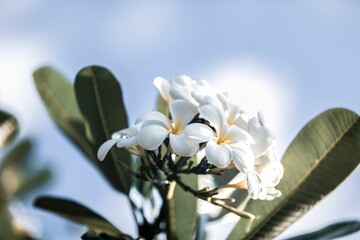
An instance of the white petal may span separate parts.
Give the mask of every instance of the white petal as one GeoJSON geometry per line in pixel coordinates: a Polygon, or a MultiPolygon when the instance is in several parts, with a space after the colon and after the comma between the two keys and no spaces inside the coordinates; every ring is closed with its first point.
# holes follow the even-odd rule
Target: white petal
{"type": "Polygon", "coordinates": [[[229,102],[228,99],[225,94],[221,93],[217,93],[216,95],[219,100],[223,106],[224,110],[228,110],[229,106],[229,102]]]}
{"type": "Polygon", "coordinates": [[[173,89],[172,90],[171,88],[170,93],[171,98],[175,100],[182,99],[186,100],[190,98],[189,97],[186,93],[186,91],[181,91],[173,89]]]}
{"type": "Polygon", "coordinates": [[[198,151],[199,149],[199,145],[195,143],[191,143],[189,144],[185,135],[183,134],[176,135],[174,134],[170,134],[170,144],[175,154],[182,156],[189,157],[195,155],[198,151]]]}
{"type": "Polygon", "coordinates": [[[261,177],[261,178],[267,187],[275,187],[280,181],[283,176],[284,169],[283,168],[282,163],[278,161],[274,161],[269,158],[269,154],[267,154],[263,157],[262,163],[256,166],[256,171],[261,177]]]}
{"type": "Polygon", "coordinates": [[[170,102],[170,112],[174,123],[182,129],[184,129],[187,124],[193,119],[198,112],[197,107],[188,101],[184,100],[175,100],[170,102]]]}
{"type": "Polygon", "coordinates": [[[235,121],[235,120],[240,114],[241,110],[239,106],[235,104],[231,103],[228,103],[228,121],[231,120],[231,121],[235,121]]]}
{"type": "Polygon", "coordinates": [[[205,152],[206,150],[206,156],[209,162],[215,165],[216,167],[220,168],[224,168],[228,166],[233,158],[233,155],[231,150],[227,145],[221,144],[223,145],[218,145],[214,140],[210,140],[207,144],[206,147],[205,152]]]}
{"type": "Polygon", "coordinates": [[[246,131],[234,125],[231,125],[228,129],[226,134],[226,138],[229,142],[230,143],[235,143],[240,142],[248,144],[254,143],[254,140],[252,136],[246,131]]]}
{"type": "Polygon", "coordinates": [[[191,141],[195,143],[200,143],[205,142],[215,137],[215,133],[214,132],[211,128],[204,124],[198,123],[192,123],[185,127],[184,133],[190,141],[191,141]]]}
{"type": "Polygon", "coordinates": [[[202,117],[208,121],[209,121],[211,125],[215,128],[217,132],[219,132],[223,130],[225,125],[225,117],[223,113],[215,107],[211,105],[207,104],[209,105],[204,105],[199,107],[198,110],[201,116],[202,117]]]}
{"type": "Polygon", "coordinates": [[[194,84],[194,81],[197,86],[206,87],[210,88],[211,86],[207,81],[203,79],[201,79],[193,81],[194,84]]]}
{"type": "Polygon", "coordinates": [[[147,121],[159,121],[165,124],[166,128],[170,129],[171,127],[171,122],[168,118],[168,117],[161,113],[157,111],[153,111],[144,114],[138,118],[136,119],[135,124],[141,123],[147,121]]]}
{"type": "Polygon", "coordinates": [[[133,127],[129,128],[123,129],[117,132],[114,132],[111,137],[114,138],[123,138],[129,136],[136,136],[138,132],[138,128],[136,127],[133,127]]]}
{"type": "Polygon", "coordinates": [[[137,145],[138,144],[137,141],[137,136],[133,137],[125,138],[118,139],[117,146],[118,148],[127,147],[132,147],[137,145]]]}
{"type": "Polygon", "coordinates": [[[165,128],[171,130],[169,129],[173,129],[172,128],[171,124],[170,126],[166,124],[162,121],[156,120],[149,120],[144,122],[143,122],[141,126],[141,129],[150,125],[156,125],[163,126],[165,128]]]}
{"type": "MultiPolygon", "coordinates": [[[[248,129],[249,116],[245,113],[241,113],[239,116],[238,115],[234,121],[235,125],[243,129],[247,129],[246,130],[248,129]]],[[[251,134],[249,130],[250,135],[251,134]]]]}
{"type": "Polygon", "coordinates": [[[248,131],[252,136],[256,131],[260,126],[261,126],[259,121],[257,117],[253,117],[249,120],[248,125],[248,131]]]}
{"type": "Polygon", "coordinates": [[[186,86],[190,87],[192,84],[192,80],[189,76],[185,75],[181,75],[177,76],[173,79],[172,80],[173,82],[182,86],[186,86]]]}
{"type": "Polygon", "coordinates": [[[247,174],[247,184],[248,192],[251,198],[254,199],[258,199],[261,197],[265,198],[266,196],[266,192],[264,193],[266,190],[262,184],[261,185],[261,180],[257,174],[256,172],[252,171],[247,174]]]}
{"type": "Polygon", "coordinates": [[[258,111],[257,115],[258,117],[259,122],[263,127],[265,124],[265,118],[262,112],[258,111]]]}
{"type": "Polygon", "coordinates": [[[156,77],[153,82],[155,87],[156,87],[158,91],[164,100],[169,101],[171,100],[170,93],[170,86],[169,81],[161,77],[156,77]]]}
{"type": "Polygon", "coordinates": [[[237,169],[242,172],[247,173],[254,170],[254,156],[251,149],[247,146],[245,145],[241,148],[237,147],[237,148],[232,147],[233,153],[233,161],[237,169]]]}
{"type": "Polygon", "coordinates": [[[145,149],[150,150],[154,150],[158,148],[162,143],[168,135],[169,131],[165,128],[161,126],[157,125],[150,125],[141,129],[137,137],[138,144],[144,148],[145,149]]]}
{"type": "Polygon", "coordinates": [[[202,105],[206,104],[205,100],[205,96],[196,91],[192,91],[191,94],[192,98],[200,105],[202,105]]]}
{"type": "Polygon", "coordinates": [[[214,96],[212,96],[206,95],[204,99],[205,103],[208,104],[209,104],[215,107],[221,111],[222,112],[224,112],[226,110],[220,100],[214,96]]]}
{"type": "Polygon", "coordinates": [[[97,156],[100,161],[103,161],[105,158],[110,149],[120,140],[118,139],[111,139],[109,140],[108,140],[101,145],[97,153],[97,156]]]}
{"type": "Polygon", "coordinates": [[[266,127],[260,127],[254,134],[253,136],[255,143],[254,145],[251,145],[253,151],[256,158],[266,153],[273,145],[275,143],[275,139],[272,132],[266,127]]]}

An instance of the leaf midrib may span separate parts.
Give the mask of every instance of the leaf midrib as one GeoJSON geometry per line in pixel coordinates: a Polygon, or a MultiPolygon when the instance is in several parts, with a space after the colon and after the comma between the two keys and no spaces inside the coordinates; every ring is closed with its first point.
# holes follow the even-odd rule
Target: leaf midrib
{"type": "MultiPolygon", "coordinates": [[[[346,127],[345,131],[341,134],[339,136],[329,148],[324,153],[321,157],[317,159],[313,165],[307,172],[294,187],[290,193],[280,202],[276,208],[272,211],[259,223],[257,227],[256,227],[247,234],[246,235],[246,239],[249,239],[253,237],[269,220],[273,218],[273,217],[294,195],[297,191],[303,184],[311,175],[314,169],[318,168],[317,167],[325,158],[336,146],[340,141],[343,137],[346,134],[356,125],[359,120],[358,118],[356,121],[347,128],[346,127]]],[[[298,140],[305,132],[306,131],[302,131],[298,136],[299,138],[297,138],[298,140]]],[[[309,126],[313,125],[314,123],[313,121],[309,126]]],[[[295,141],[294,143],[291,145],[295,145],[295,141]]]]}
{"type": "MultiPolygon", "coordinates": [[[[102,102],[99,91],[98,90],[98,84],[97,84],[95,71],[92,69],[91,68],[93,77],[91,77],[93,84],[92,84],[95,96],[96,103],[99,111],[100,121],[104,131],[106,139],[111,139],[110,130],[107,126],[108,126],[106,116],[105,118],[104,109],[102,103],[102,102]]],[[[123,174],[118,174],[119,179],[120,177],[120,181],[119,183],[121,188],[124,188],[125,193],[126,187],[124,187],[124,185],[126,182],[126,181],[123,174]]],[[[117,157],[115,152],[112,148],[112,150],[110,150],[110,155],[114,163],[117,161],[117,157]]]]}

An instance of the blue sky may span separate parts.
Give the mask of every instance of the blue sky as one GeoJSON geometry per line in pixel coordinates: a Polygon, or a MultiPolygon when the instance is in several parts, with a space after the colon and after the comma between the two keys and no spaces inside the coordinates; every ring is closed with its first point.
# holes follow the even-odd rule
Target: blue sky
{"type": "MultiPolygon", "coordinates": [[[[225,1],[171,1],[95,1],[79,2],[71,1],[51,2],[43,0],[14,1],[0,1],[0,107],[16,114],[20,119],[23,135],[30,135],[36,140],[38,153],[45,158],[44,164],[49,164],[56,169],[54,184],[43,192],[75,198],[102,213],[120,227],[127,227],[128,222],[119,219],[126,204],[123,197],[113,192],[99,175],[65,139],[50,120],[36,93],[31,76],[32,71],[42,64],[49,64],[56,67],[72,81],[77,71],[87,65],[99,64],[110,68],[121,81],[130,121],[134,121],[137,116],[154,108],[156,92],[151,83],[156,76],[170,78],[180,74],[186,74],[194,78],[205,78],[229,94],[241,105],[250,112],[263,111],[278,140],[277,147],[280,156],[287,146],[306,122],[322,111],[335,107],[344,107],[360,113],[359,77],[360,35],[360,3],[356,1],[306,1],[296,2],[274,1],[225,1]],[[107,207],[109,203],[117,203],[111,208],[107,207]]],[[[360,180],[360,173],[358,168],[339,188],[284,234],[288,235],[322,226],[337,219],[360,218],[360,204],[353,202],[360,197],[354,190],[360,180]]],[[[53,216],[33,209],[32,212],[47,222],[43,233],[51,239],[60,239],[74,227],[53,216]]]]}

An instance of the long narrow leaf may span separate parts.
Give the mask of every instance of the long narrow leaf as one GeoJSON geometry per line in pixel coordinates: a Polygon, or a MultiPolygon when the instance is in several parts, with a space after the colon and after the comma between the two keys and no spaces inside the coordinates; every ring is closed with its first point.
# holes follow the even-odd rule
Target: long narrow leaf
{"type": "Polygon", "coordinates": [[[51,177],[51,173],[50,169],[43,169],[37,171],[30,176],[29,176],[24,179],[23,180],[20,185],[16,192],[13,194],[19,195],[24,194],[44,184],[48,181],[49,181],[51,177]]]}
{"type": "MultiPolygon", "coordinates": [[[[122,94],[120,85],[110,71],[104,68],[96,66],[91,66],[83,69],[77,74],[75,84],[75,91],[78,104],[82,113],[88,122],[93,143],[97,149],[102,143],[111,138],[112,133],[128,127],[127,117],[122,98],[122,94]]],[[[116,189],[126,194],[129,194],[130,184],[130,172],[122,165],[130,166],[131,161],[129,153],[123,149],[113,148],[101,164],[104,173],[111,181],[116,189]],[[121,161],[123,164],[117,163],[121,161]]]]}
{"type": "Polygon", "coordinates": [[[3,111],[0,111],[0,148],[4,147],[5,146],[11,142],[15,137],[18,131],[18,123],[16,119],[11,115],[3,111]]]}
{"type": "Polygon", "coordinates": [[[57,214],[74,222],[85,225],[90,229],[98,233],[105,233],[116,236],[120,236],[124,234],[113,225],[104,218],[86,207],[74,201],[66,199],[51,197],[47,196],[43,196],[36,199],[34,203],[35,206],[57,214]]]}
{"type": "Polygon", "coordinates": [[[301,235],[287,239],[288,240],[309,240],[307,239],[316,240],[327,240],[345,236],[354,233],[358,231],[360,231],[360,222],[358,221],[347,221],[345,222],[341,222],[333,224],[332,224],[321,229],[313,232],[301,235]]]}
{"type": "Polygon", "coordinates": [[[67,79],[51,67],[42,67],[34,72],[34,78],[37,89],[50,116],[60,129],[64,132],[66,136],[70,138],[88,158],[104,175],[114,188],[118,188],[118,181],[115,170],[111,170],[108,166],[100,163],[96,156],[98,146],[93,144],[87,139],[86,132],[85,121],[78,107],[73,87],[67,79]]]}
{"type": "Polygon", "coordinates": [[[68,137],[92,160],[97,162],[96,158],[96,154],[90,142],[86,139],[85,128],[85,123],[83,117],[82,117],[77,105],[73,88],[69,81],[67,79],[54,69],[50,67],[42,67],[37,70],[33,74],[37,90],[50,116],[57,125],[65,134],[68,137]]]}
{"type": "Polygon", "coordinates": [[[285,170],[285,175],[278,187],[282,192],[283,196],[272,201],[250,201],[245,210],[254,214],[257,218],[252,222],[244,220],[239,221],[229,237],[229,239],[273,239],[310,209],[326,195],[334,189],[359,165],[360,159],[360,124],[359,117],[356,113],[343,109],[332,109],[321,114],[306,125],[298,135],[288,149],[282,160],[285,170]]]}
{"type": "Polygon", "coordinates": [[[11,166],[15,166],[17,169],[18,165],[20,165],[26,160],[26,156],[30,151],[32,145],[30,140],[26,138],[16,143],[15,146],[10,149],[3,158],[1,162],[0,169],[0,176],[4,170],[8,167],[11,166]]]}

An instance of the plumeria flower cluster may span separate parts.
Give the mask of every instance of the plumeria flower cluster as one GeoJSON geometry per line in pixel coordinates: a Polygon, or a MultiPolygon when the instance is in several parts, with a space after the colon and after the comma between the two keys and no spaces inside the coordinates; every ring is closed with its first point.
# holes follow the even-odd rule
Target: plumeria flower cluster
{"type": "Polygon", "coordinates": [[[125,148],[134,154],[145,157],[149,151],[157,153],[160,147],[166,142],[167,148],[175,157],[184,159],[203,154],[202,160],[213,167],[207,169],[207,171],[214,168],[219,169],[237,168],[242,177],[240,182],[231,181],[227,186],[247,189],[249,196],[254,199],[269,200],[279,197],[281,193],[275,188],[284,174],[281,162],[277,159],[273,149],[275,138],[273,133],[265,124],[265,119],[262,113],[258,112],[257,116],[250,116],[237,105],[229,101],[227,94],[218,91],[205,80],[194,80],[187,76],[179,76],[169,81],[160,77],[154,79],[154,84],[161,96],[169,106],[169,116],[157,111],[153,111],[140,116],[136,121],[134,127],[121,130],[113,134],[112,138],[103,144],[98,151],[98,159],[103,160],[110,149],[115,145],[120,148],[125,148]]]}

